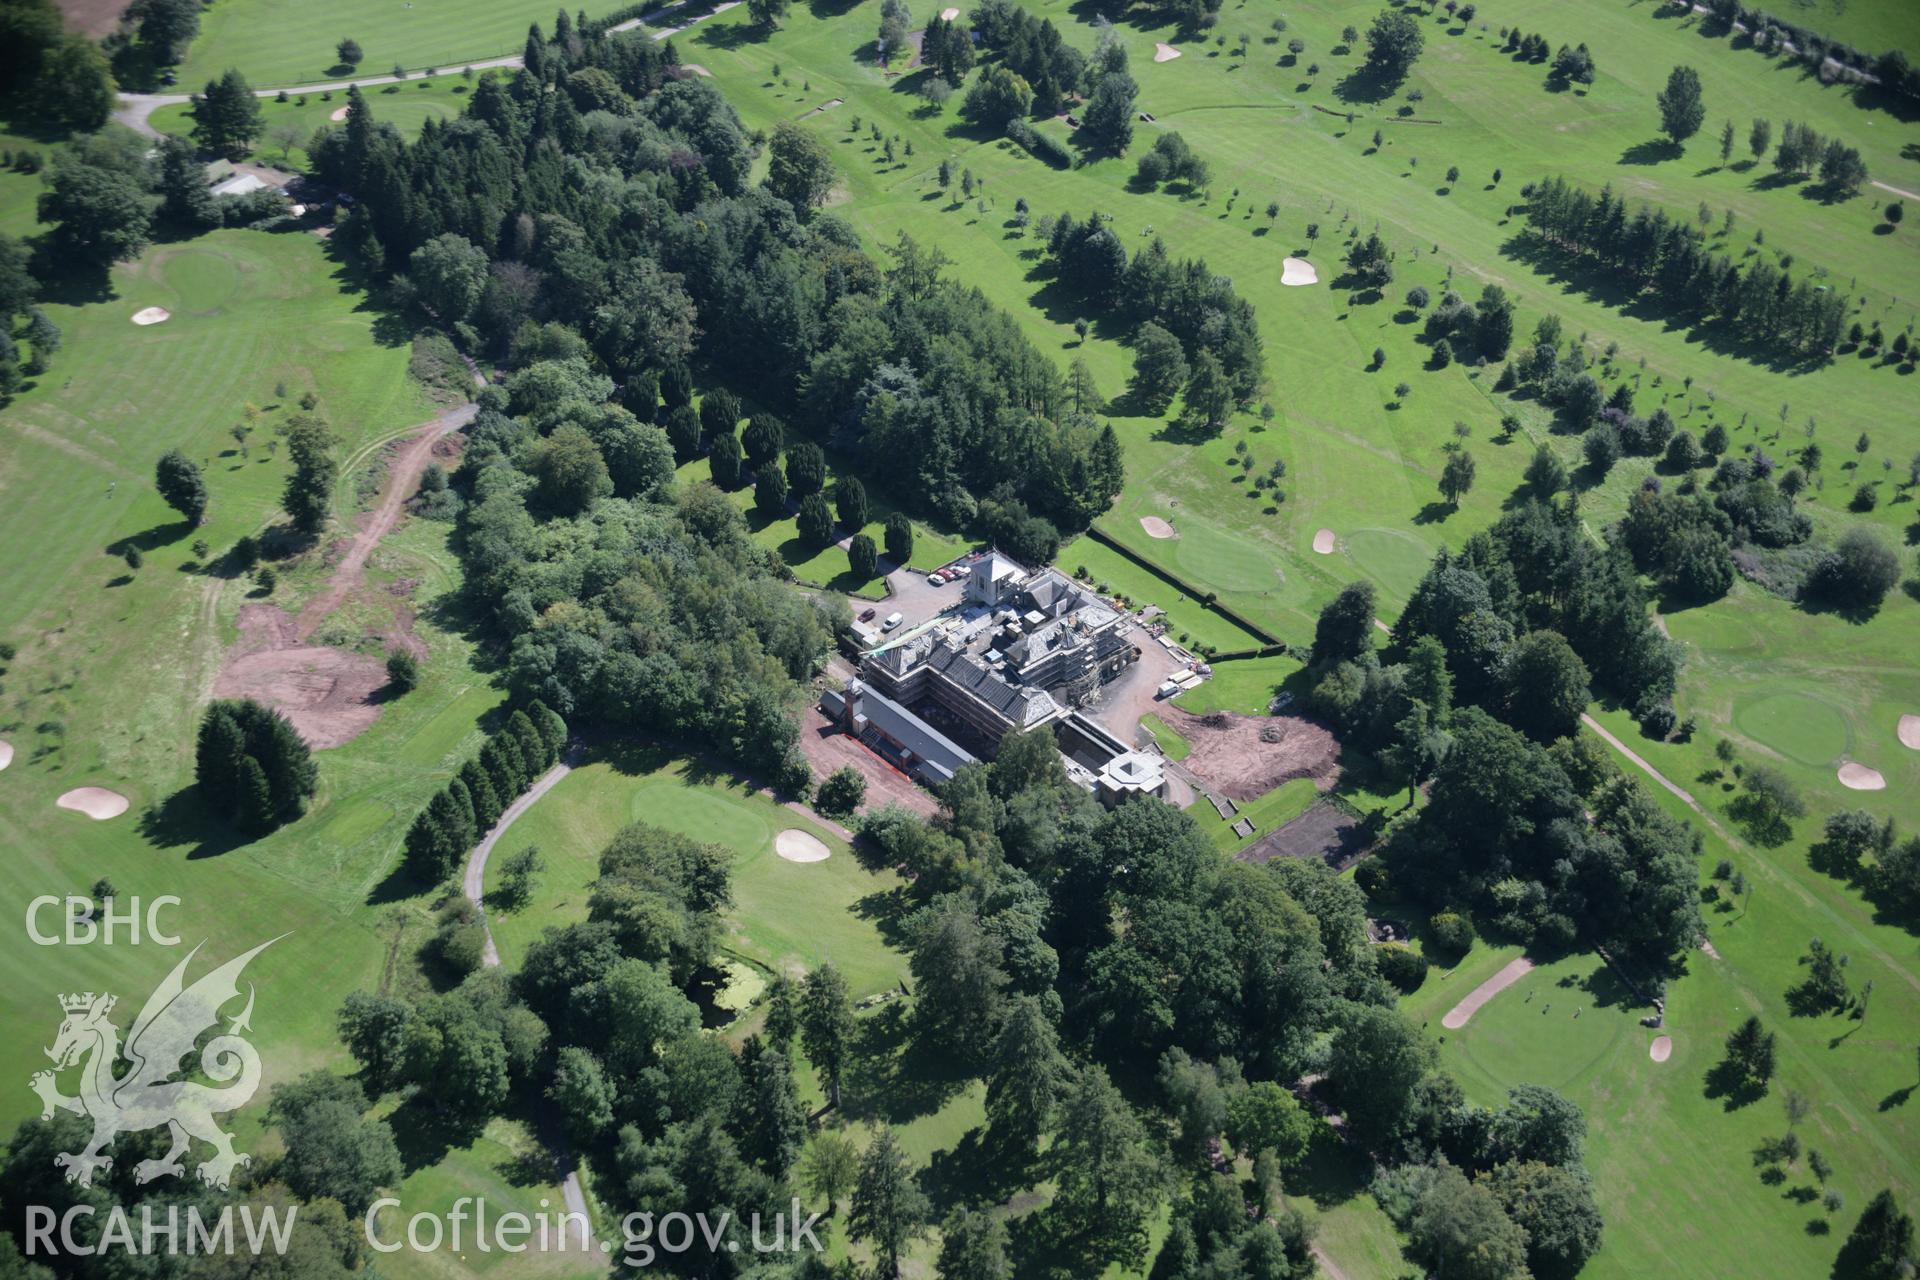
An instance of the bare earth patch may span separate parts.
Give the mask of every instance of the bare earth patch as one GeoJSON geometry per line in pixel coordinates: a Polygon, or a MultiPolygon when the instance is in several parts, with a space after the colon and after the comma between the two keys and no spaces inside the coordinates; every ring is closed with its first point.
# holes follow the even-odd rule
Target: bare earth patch
{"type": "Polygon", "coordinates": [[[775,849],[779,857],[790,862],[801,863],[813,863],[823,861],[830,857],[830,849],[816,837],[796,829],[787,829],[778,833],[775,839],[775,849]]]}
{"type": "Polygon", "coordinates": [[[1868,791],[1885,790],[1887,781],[1879,772],[1868,767],[1849,761],[1838,768],[1838,777],[1843,786],[1853,790],[1868,791]]]}
{"type": "Polygon", "coordinates": [[[164,322],[170,318],[170,313],[167,309],[155,306],[146,308],[134,314],[131,319],[134,324],[141,326],[148,326],[164,322]]]}
{"type": "Polygon", "coordinates": [[[1920,715],[1907,714],[1901,717],[1898,727],[1898,736],[1901,743],[1911,749],[1920,750],[1920,715]]]}
{"type": "Polygon", "coordinates": [[[1318,284],[1318,276],[1316,268],[1309,261],[1289,256],[1283,260],[1282,285],[1287,286],[1301,286],[1318,284]]]}
{"type": "Polygon", "coordinates": [[[1239,861],[1261,863],[1277,857],[1317,859],[1336,869],[1344,869],[1358,859],[1372,843],[1364,823],[1324,800],[1299,816],[1271,831],[1235,855],[1239,861]]]}
{"type": "Polygon", "coordinates": [[[1672,1047],[1672,1041],[1670,1036],[1663,1035],[1655,1038],[1651,1043],[1649,1053],[1652,1061],[1658,1063],[1666,1062],[1671,1055],[1672,1047]]]}
{"type": "Polygon", "coordinates": [[[1156,63],[1169,61],[1181,57],[1181,51],[1172,45],[1164,42],[1156,42],[1154,59],[1156,63]]]}
{"type": "Polygon", "coordinates": [[[57,807],[81,813],[96,821],[112,819],[125,813],[130,806],[127,798],[114,791],[97,787],[82,787],[64,792],[56,801],[57,807]]]}
{"type": "Polygon", "coordinates": [[[1311,778],[1320,791],[1330,790],[1339,777],[1339,743],[1331,731],[1314,721],[1292,716],[1261,717],[1221,711],[1199,716],[1167,703],[1158,714],[1192,746],[1184,765],[1207,789],[1236,802],[1251,801],[1292,779],[1311,778]]]}
{"type": "MultiPolygon", "coordinates": [[[[257,603],[243,606],[236,621],[241,638],[214,682],[215,697],[256,699],[285,715],[305,742],[315,750],[340,746],[368,730],[383,710],[375,695],[388,683],[383,658],[312,643],[312,635],[362,586],[368,557],[400,520],[426,466],[446,444],[445,437],[471,421],[477,407],[464,404],[448,410],[432,423],[397,442],[388,467],[388,477],[375,507],[362,517],[353,536],[339,545],[340,554],[324,586],[295,619],[276,606],[257,603]]],[[[426,649],[410,632],[411,613],[402,605],[395,607],[395,626],[383,638],[387,648],[404,647],[423,657],[426,649]]]]}
{"type": "Polygon", "coordinates": [[[1140,518],[1140,523],[1144,531],[1151,537],[1157,539],[1168,539],[1177,536],[1176,531],[1170,523],[1159,517],[1149,516],[1140,518]]]}
{"type": "Polygon", "coordinates": [[[1534,967],[1533,962],[1524,956],[1512,961],[1470,993],[1442,1018],[1443,1026],[1449,1029],[1458,1029],[1466,1025],[1474,1014],[1504,989],[1516,982],[1534,967]]]}
{"type": "Polygon", "coordinates": [[[243,606],[238,619],[241,640],[215,680],[214,695],[221,698],[253,698],[284,714],[310,748],[325,749],[342,745],[369,729],[382,711],[374,696],[388,681],[382,659],[302,641],[292,618],[276,606],[256,603],[243,606]]]}
{"type": "Polygon", "coordinates": [[[1331,530],[1322,528],[1314,536],[1312,547],[1317,554],[1330,554],[1335,550],[1336,542],[1336,536],[1331,530]]]}
{"type": "Polygon", "coordinates": [[[114,31],[124,10],[128,7],[127,0],[58,0],[57,7],[69,30],[96,40],[108,35],[114,31]]]}

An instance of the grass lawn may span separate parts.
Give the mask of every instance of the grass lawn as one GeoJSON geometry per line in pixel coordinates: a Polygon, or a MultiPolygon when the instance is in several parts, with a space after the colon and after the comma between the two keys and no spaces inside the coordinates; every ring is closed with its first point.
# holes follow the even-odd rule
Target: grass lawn
{"type": "MultiPolygon", "coordinates": [[[[463,1196],[483,1199],[490,1221],[508,1212],[520,1212],[537,1222],[537,1214],[558,1215],[566,1208],[558,1186],[550,1182],[551,1162],[525,1124],[496,1117],[470,1146],[452,1149],[436,1163],[410,1170],[391,1194],[402,1202],[400,1208],[387,1208],[377,1220],[377,1238],[386,1243],[405,1240],[407,1218],[423,1212],[444,1218],[463,1196]]],[[[570,1251],[529,1249],[518,1255],[491,1250],[445,1248],[429,1253],[405,1249],[383,1257],[382,1273],[418,1280],[481,1275],[584,1278],[605,1274],[603,1255],[582,1253],[574,1236],[570,1251]]],[[[617,1239],[617,1233],[602,1225],[597,1238],[617,1239]]]]}
{"type": "Polygon", "coordinates": [[[1298,659],[1281,655],[1214,663],[1211,675],[1199,685],[1176,696],[1175,703],[1183,709],[1200,716],[1219,709],[1254,715],[1266,713],[1277,691],[1288,685],[1304,668],[1298,659]]]}
{"type": "Polygon", "coordinates": [[[1230,823],[1218,820],[1209,805],[1197,805],[1192,812],[1218,847],[1230,853],[1238,852],[1310,809],[1320,795],[1311,779],[1293,779],[1270,791],[1253,801],[1238,806],[1240,814],[1254,824],[1254,834],[1244,839],[1234,834],[1230,823]]]}
{"type": "MultiPolygon", "coordinates": [[[[530,23],[551,34],[554,8],[531,0],[472,0],[455,8],[372,0],[341,0],[321,6],[293,0],[240,0],[209,8],[180,71],[181,84],[197,86],[235,66],[256,86],[307,84],[353,78],[345,68],[337,68],[336,44],[345,36],[357,40],[365,54],[357,73],[368,76],[388,74],[397,63],[416,73],[428,68],[457,69],[473,61],[522,52],[530,23]]],[[[605,13],[618,6],[604,3],[584,6],[589,18],[605,13]]]]}
{"type": "MultiPolygon", "coordinates": [[[[198,536],[220,549],[264,524],[277,505],[285,463],[262,446],[289,400],[310,388],[339,435],[344,474],[352,476],[378,443],[431,416],[431,407],[406,374],[407,351],[386,338],[356,297],[341,292],[315,238],[223,231],[189,243],[158,248],[113,272],[104,298],[48,306],[66,338],[52,371],[0,413],[0,538],[34,553],[16,557],[0,600],[0,634],[20,648],[6,679],[2,735],[17,749],[0,782],[0,887],[16,903],[44,894],[81,893],[103,876],[124,896],[179,895],[171,923],[186,947],[205,941],[205,963],[286,933],[248,969],[260,986],[255,1028],[269,1086],[317,1066],[342,1063],[332,1018],[342,996],[358,987],[406,986],[425,922],[384,888],[407,816],[480,739],[478,724],[500,698],[473,674],[467,642],[435,625],[435,601],[454,585],[444,526],[412,524],[373,557],[374,584],[411,580],[429,655],[419,689],[387,707],[373,729],[346,746],[319,754],[320,788],[308,817],[249,846],[204,822],[189,788],[194,727],[245,588],[199,572],[188,544],[198,536]],[[190,532],[152,492],[152,460],[176,445],[204,464],[213,501],[206,526],[190,532]],[[131,799],[128,815],[102,824],[54,807],[54,796],[79,784],[110,787],[131,799]],[[227,433],[252,403],[263,412],[248,458],[238,456],[227,433]],[[148,304],[175,312],[166,324],[136,329],[127,317],[148,304]],[[144,549],[144,567],[131,574],[116,555],[128,543],[144,549]]],[[[17,930],[6,945],[16,980],[0,1000],[8,1024],[31,1029],[52,1023],[56,991],[91,988],[142,1001],[182,953],[151,945],[39,949],[17,930]]],[[[42,1064],[39,1032],[14,1038],[4,1060],[16,1075],[42,1064]]],[[[317,556],[289,566],[283,591],[296,596],[319,571],[317,556]]],[[[350,645],[374,644],[346,619],[329,629],[350,645]]],[[[261,1107],[234,1117],[249,1140],[259,1134],[261,1107]]],[[[27,1115],[32,1098],[16,1096],[0,1120],[27,1115]]]]}
{"type": "Polygon", "coordinates": [[[1173,760],[1178,761],[1186,759],[1191,750],[1190,742],[1155,714],[1149,712],[1141,718],[1141,724],[1152,736],[1164,755],[1173,760]]]}
{"type": "Polygon", "coordinates": [[[505,965],[517,968],[530,944],[549,926],[584,919],[600,852],[619,829],[632,822],[645,822],[728,847],[737,855],[732,867],[735,906],[721,945],[764,969],[797,973],[830,959],[844,971],[856,999],[895,987],[905,973],[905,960],[885,934],[898,903],[899,881],[890,873],[863,869],[842,842],[798,814],[686,760],[638,747],[621,749],[576,769],[516,823],[489,864],[489,887],[496,885],[503,856],[537,844],[548,863],[536,892],[524,909],[490,912],[491,926],[505,965]],[[772,847],[776,832],[793,827],[821,838],[834,853],[826,862],[799,865],[779,858],[772,847]]]}
{"type": "MultiPolygon", "coordinates": [[[[1601,65],[1600,81],[1585,93],[1549,94],[1540,69],[1511,63],[1491,33],[1430,27],[1427,53],[1409,85],[1425,93],[1419,114],[1445,121],[1444,131],[1397,125],[1391,104],[1356,104],[1358,124],[1313,109],[1339,104],[1334,86],[1352,62],[1329,51],[1345,21],[1364,26],[1372,11],[1359,4],[1323,4],[1287,16],[1322,71],[1274,65],[1280,54],[1254,11],[1229,10],[1219,28],[1227,48],[1188,46],[1186,58],[1153,64],[1152,41],[1179,37],[1140,18],[1121,28],[1146,107],[1212,162],[1220,185],[1208,196],[1129,192],[1130,158],[1058,172],[910,97],[918,74],[889,79],[853,55],[866,33],[854,18],[795,14],[770,38],[730,13],[682,39],[687,56],[708,65],[751,125],[768,126],[838,96],[847,105],[806,121],[831,147],[845,179],[840,212],[878,246],[902,230],[939,244],[969,281],[1012,310],[1043,349],[1086,359],[1108,395],[1119,393],[1132,366],[1119,329],[1098,317],[1085,344],[1035,268],[1035,243],[1009,224],[1016,194],[1038,214],[1100,207],[1129,247],[1150,230],[1232,274],[1261,315],[1276,419],[1245,414],[1214,439],[1196,441],[1154,419],[1115,417],[1127,448],[1128,486],[1102,527],[1286,637],[1304,640],[1315,610],[1348,578],[1372,576],[1391,619],[1433,552],[1496,519],[1537,441],[1575,457],[1578,440],[1557,435],[1537,405],[1517,404],[1524,430],[1507,444],[1492,439],[1504,398],[1490,395],[1491,370],[1423,370],[1426,354],[1397,299],[1413,283],[1439,291],[1455,276],[1500,282],[1520,298],[1519,335],[1551,309],[1585,342],[1610,381],[1637,380],[1640,412],[1665,404],[1688,430],[1727,425],[1737,448],[1787,449],[1811,411],[1834,440],[1873,428],[1867,469],[1887,458],[1903,469],[1920,433],[1884,412],[1898,377],[1850,358],[1782,380],[1775,371],[1539,273],[1514,254],[1509,206],[1526,180],[1554,172],[1619,185],[1687,217],[1701,204],[1735,211],[1734,253],[1789,252],[1859,298],[1861,318],[1905,326],[1920,279],[1909,226],[1892,236],[1871,235],[1881,201],[1864,196],[1829,207],[1710,156],[1704,132],[1684,159],[1639,162],[1656,125],[1651,96],[1676,60],[1700,68],[1712,123],[1792,115],[1861,145],[1876,176],[1913,186],[1920,169],[1901,149],[1920,132],[1849,100],[1645,8],[1581,13],[1580,24],[1601,65]],[[1347,231],[1376,222],[1400,257],[1391,301],[1357,306],[1342,291],[1279,286],[1280,257],[1306,249],[1328,277],[1347,231]],[[1439,502],[1434,481],[1455,421],[1465,423],[1480,482],[1456,513],[1439,502]],[[1259,475],[1274,459],[1288,463],[1284,502],[1254,492],[1235,463],[1244,443],[1259,475]],[[938,199],[933,172],[942,158],[986,181],[976,200],[938,199]],[[888,165],[867,132],[873,122],[915,148],[888,165]],[[1171,520],[1179,536],[1152,540],[1138,524],[1148,514],[1171,520]],[[1321,527],[1337,534],[1335,553],[1315,556],[1309,545],[1321,527]],[[1469,175],[1443,195],[1436,191],[1448,163],[1469,175]],[[1256,37],[1246,60],[1230,52],[1239,29],[1256,37]],[[1389,135],[1383,154],[1367,154],[1375,124],[1389,135]],[[1384,372],[1367,372],[1374,346],[1388,353],[1384,372]],[[1791,431],[1774,442],[1784,399],[1791,431]],[[1403,403],[1391,391],[1402,376],[1413,386],[1403,403]]],[[[1061,555],[1145,599],[1174,594],[1081,541],[1061,555]]],[[[1616,515],[1649,468],[1631,460],[1584,499],[1594,526],[1616,515]]],[[[1812,503],[1823,526],[1838,526],[1845,493],[1836,486],[1812,503]]],[[[1558,9],[1530,0],[1506,18],[1566,26],[1558,9]]],[[[1874,519],[1891,529],[1906,522],[1884,502],[1874,519]]],[[[1178,625],[1207,640],[1207,622],[1177,616],[1178,625]]],[[[1090,45],[1092,30],[1068,20],[1067,37],[1090,45]]]]}
{"type": "MultiPolygon", "coordinates": [[[[332,118],[346,107],[345,91],[335,93],[299,95],[284,102],[271,98],[261,100],[263,131],[252,156],[257,162],[298,170],[306,169],[308,162],[304,146],[320,128],[339,123],[332,118]],[[285,125],[297,130],[297,139],[285,145],[277,135],[285,125]]],[[[406,139],[416,137],[428,120],[446,121],[461,115],[472,84],[461,75],[446,75],[364,90],[377,120],[394,125],[406,139]]],[[[149,120],[161,133],[189,137],[195,124],[190,103],[158,107],[149,120]]]]}
{"type": "Polygon", "coordinates": [[[1242,649],[1261,643],[1257,637],[1189,597],[1158,576],[1090,538],[1081,537],[1062,549],[1056,564],[1073,573],[1085,568],[1099,591],[1119,597],[1135,609],[1148,604],[1156,605],[1166,613],[1171,635],[1182,643],[1204,644],[1220,650],[1242,649]]]}

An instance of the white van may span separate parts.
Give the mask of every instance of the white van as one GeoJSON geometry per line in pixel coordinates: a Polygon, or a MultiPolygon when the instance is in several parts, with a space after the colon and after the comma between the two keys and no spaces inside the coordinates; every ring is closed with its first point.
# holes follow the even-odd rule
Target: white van
{"type": "Polygon", "coordinates": [[[890,631],[898,627],[903,622],[903,616],[901,612],[896,611],[887,616],[884,620],[883,625],[883,630],[890,631]]]}

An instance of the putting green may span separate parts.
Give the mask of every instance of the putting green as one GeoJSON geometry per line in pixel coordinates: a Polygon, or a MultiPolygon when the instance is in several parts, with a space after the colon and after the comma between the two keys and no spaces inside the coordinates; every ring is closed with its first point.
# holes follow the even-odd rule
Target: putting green
{"type": "Polygon", "coordinates": [[[1409,598],[1430,565],[1434,550],[1406,532],[1379,528],[1365,528],[1348,533],[1344,539],[1347,554],[1361,571],[1374,580],[1388,596],[1402,600],[1409,598]]]}
{"type": "MultiPolygon", "coordinates": [[[[1514,1085],[1531,1082],[1570,1092],[1591,1079],[1618,1052],[1633,1053],[1644,1064],[1645,1045],[1627,1034],[1636,1024],[1631,1012],[1619,1004],[1601,1005],[1582,984],[1597,978],[1603,990],[1610,986],[1603,964],[1592,957],[1578,957],[1554,966],[1544,966],[1520,979],[1478,1010],[1469,1025],[1447,1033],[1447,1052],[1470,1095],[1486,1104],[1497,1100],[1514,1085]]],[[[1470,987],[1451,994],[1455,999],[1470,987]]]]}
{"type": "Polygon", "coordinates": [[[1181,537],[1171,544],[1172,560],[1181,575],[1231,591],[1266,591],[1279,585],[1276,558],[1250,539],[1235,536],[1212,524],[1195,520],[1189,511],[1180,527],[1181,537]]]}
{"type": "Polygon", "coordinates": [[[771,846],[773,830],[767,819],[732,796],[676,781],[664,779],[646,782],[636,787],[629,803],[630,820],[658,826],[704,842],[721,844],[747,855],[771,846]]]}
{"type": "Polygon", "coordinates": [[[202,313],[214,310],[231,301],[240,290],[242,274],[237,262],[227,254],[200,248],[184,248],[165,255],[158,265],[163,279],[177,293],[182,310],[202,313]]]}
{"type": "Polygon", "coordinates": [[[1779,692],[1736,703],[1734,718],[1736,726],[1750,738],[1793,760],[1809,765],[1823,766],[1846,754],[1851,745],[1851,732],[1845,715],[1830,702],[1806,693],[1779,692]]]}

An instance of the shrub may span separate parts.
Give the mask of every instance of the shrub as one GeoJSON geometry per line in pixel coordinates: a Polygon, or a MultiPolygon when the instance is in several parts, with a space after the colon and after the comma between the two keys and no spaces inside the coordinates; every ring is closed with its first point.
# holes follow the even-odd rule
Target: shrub
{"type": "Polygon", "coordinates": [[[1418,989],[1424,981],[1428,970],[1428,963],[1422,954],[1402,944],[1392,943],[1374,948],[1377,968],[1383,978],[1404,993],[1410,993],[1418,989]]]}
{"type": "Polygon", "coordinates": [[[1428,921],[1428,932],[1435,945],[1457,958],[1467,953],[1472,947],[1476,939],[1476,934],[1469,920],[1462,914],[1449,910],[1437,913],[1428,921]]]}
{"type": "Polygon", "coordinates": [[[866,782],[863,776],[850,766],[843,766],[821,782],[816,793],[815,806],[821,813],[837,817],[852,814],[866,799],[866,782]]]}
{"type": "Polygon", "coordinates": [[[1066,144],[1054,137],[1034,129],[1031,124],[1021,118],[1009,121],[1006,130],[1007,136],[1041,161],[1057,168],[1068,169],[1073,166],[1074,155],[1066,144]]]}
{"type": "Polygon", "coordinates": [[[419,664],[413,653],[405,649],[391,651],[386,660],[388,684],[395,694],[406,694],[417,686],[419,678],[419,664]]]}

